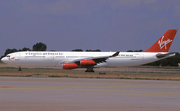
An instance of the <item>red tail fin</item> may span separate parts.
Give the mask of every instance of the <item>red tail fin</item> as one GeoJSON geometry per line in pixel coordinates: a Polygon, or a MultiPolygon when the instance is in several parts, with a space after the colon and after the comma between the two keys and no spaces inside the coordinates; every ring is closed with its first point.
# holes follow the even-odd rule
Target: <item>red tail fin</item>
{"type": "Polygon", "coordinates": [[[158,41],[154,42],[156,43],[154,44],[148,49],[142,52],[168,52],[171,45],[175,36],[177,31],[179,30],[177,29],[170,29],[162,36],[161,37],[158,41]]]}

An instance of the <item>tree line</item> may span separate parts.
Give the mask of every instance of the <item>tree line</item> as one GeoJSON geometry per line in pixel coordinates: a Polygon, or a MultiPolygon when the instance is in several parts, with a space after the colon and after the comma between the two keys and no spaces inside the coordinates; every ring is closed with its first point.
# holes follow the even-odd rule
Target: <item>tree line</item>
{"type": "MultiPolygon", "coordinates": [[[[92,50],[88,50],[87,48],[86,52],[101,52],[101,50],[100,49],[92,50]]],[[[75,51],[79,52],[83,52],[83,50],[81,49],[76,49],[72,50],[73,53],[75,51]]]]}
{"type": "MultiPolygon", "coordinates": [[[[176,55],[172,57],[161,60],[147,64],[144,65],[148,66],[178,66],[178,63],[180,63],[180,54],[178,53],[176,53],[176,55]]],[[[32,49],[24,47],[24,48],[18,50],[14,48],[12,49],[7,49],[4,54],[5,55],[1,56],[1,58],[6,56],[7,54],[15,52],[24,51],[46,51],[47,47],[47,45],[43,43],[39,42],[39,43],[34,44],[32,48],[32,49]]],[[[101,52],[101,50],[99,49],[95,49],[97,50],[86,50],[86,52],[101,52]]],[[[141,52],[144,50],[129,50],[126,52],[141,52]]],[[[72,51],[72,52],[76,51],[81,52],[84,50],[80,49],[75,49],[73,50],[72,51]]]]}
{"type": "Polygon", "coordinates": [[[43,43],[39,42],[39,43],[34,44],[32,48],[32,49],[24,47],[25,48],[19,49],[19,50],[14,48],[12,49],[6,49],[5,53],[3,53],[5,54],[0,57],[2,58],[6,56],[6,55],[14,52],[25,51],[46,51],[47,47],[47,45],[43,43]]]}
{"type": "MultiPolygon", "coordinates": [[[[4,56],[3,54],[0,59],[11,53],[15,52],[24,51],[46,51],[47,47],[47,45],[41,42],[37,43],[32,46],[32,49],[25,47],[21,49],[19,49],[19,50],[14,48],[12,49],[6,49],[5,54],[4,52],[4,56]]],[[[95,49],[97,50],[86,50],[86,52],[101,52],[101,50],[99,49],[95,49]]],[[[84,51],[81,49],[76,49],[72,50],[72,52],[75,51],[84,51]]],[[[52,50],[50,51],[54,51],[56,50],[52,50]]]]}

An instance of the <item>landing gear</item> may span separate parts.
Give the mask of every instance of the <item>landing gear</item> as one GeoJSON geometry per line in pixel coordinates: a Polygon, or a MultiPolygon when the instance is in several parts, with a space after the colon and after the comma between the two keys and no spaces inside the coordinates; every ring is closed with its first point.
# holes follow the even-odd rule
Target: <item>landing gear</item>
{"type": "Polygon", "coordinates": [[[86,68],[88,69],[84,72],[94,72],[93,68],[86,68]]]}
{"type": "Polygon", "coordinates": [[[20,68],[19,66],[18,71],[22,71],[21,66],[20,68]]]}

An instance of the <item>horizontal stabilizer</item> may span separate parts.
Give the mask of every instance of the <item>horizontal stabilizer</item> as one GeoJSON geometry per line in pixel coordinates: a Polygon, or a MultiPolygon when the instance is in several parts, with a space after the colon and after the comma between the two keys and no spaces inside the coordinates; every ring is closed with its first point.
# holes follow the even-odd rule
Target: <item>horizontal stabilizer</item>
{"type": "Polygon", "coordinates": [[[173,52],[164,54],[158,53],[156,56],[158,59],[165,58],[173,56],[175,56],[176,53],[179,53],[177,52],[173,52]]]}

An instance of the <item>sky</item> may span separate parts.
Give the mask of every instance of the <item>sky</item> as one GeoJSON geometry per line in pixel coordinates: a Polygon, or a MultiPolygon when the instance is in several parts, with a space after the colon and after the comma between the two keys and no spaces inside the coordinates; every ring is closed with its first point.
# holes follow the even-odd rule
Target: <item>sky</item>
{"type": "Polygon", "coordinates": [[[170,52],[180,52],[180,4],[180,0],[0,0],[0,56],[3,55],[6,49],[21,49],[25,47],[32,49],[32,46],[38,42],[41,42],[47,45],[47,50],[68,51],[75,49],[90,50],[94,50],[99,49],[102,51],[118,51],[125,52],[128,50],[146,50],[152,45],[169,29],[179,29],[177,33],[170,49],[170,52]]]}

